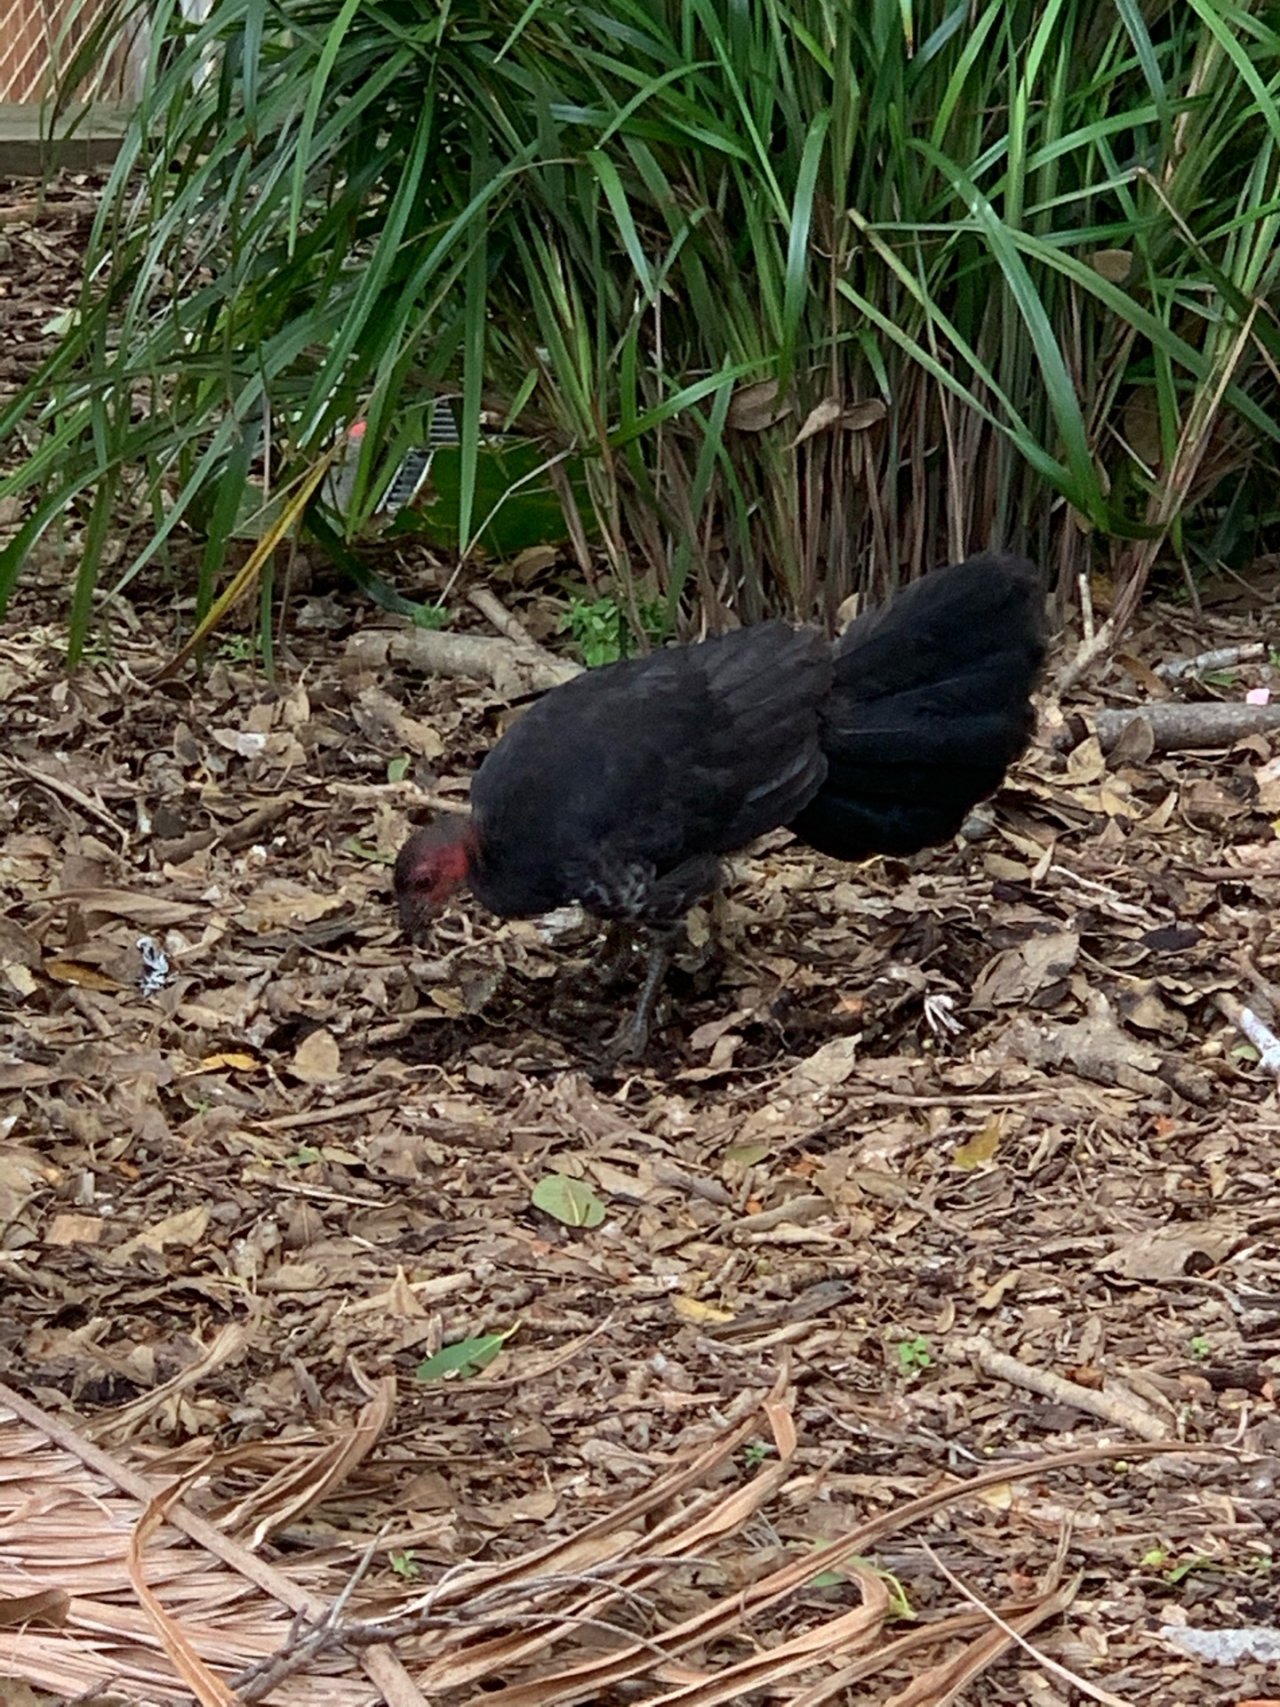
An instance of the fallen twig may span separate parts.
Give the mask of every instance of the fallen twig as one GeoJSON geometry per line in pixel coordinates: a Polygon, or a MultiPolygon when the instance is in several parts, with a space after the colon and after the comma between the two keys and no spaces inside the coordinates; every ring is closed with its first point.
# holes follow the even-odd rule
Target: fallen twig
{"type": "MultiPolygon", "coordinates": [[[[343,1593],[319,1622],[296,1629],[285,1648],[240,1673],[234,1680],[240,1702],[251,1703],[263,1700],[286,1678],[304,1669],[320,1656],[338,1650],[357,1652],[392,1642],[444,1631],[455,1631],[466,1637],[490,1629],[500,1632],[514,1628],[539,1629],[569,1625],[634,1642],[635,1631],[601,1617],[553,1608],[543,1611],[526,1605],[531,1594],[573,1586],[591,1589],[602,1584],[610,1595],[633,1601],[643,1613],[652,1614],[650,1601],[611,1580],[613,1574],[648,1564],[662,1572],[679,1565],[706,1565],[705,1558],[676,1559],[658,1554],[650,1560],[634,1557],[608,1562],[589,1572],[552,1574],[544,1578],[501,1585],[457,1612],[436,1611],[429,1601],[411,1614],[385,1619],[341,1620],[347,1602],[372,1553],[370,1548],[343,1593]]],[[[660,1643],[641,1638],[659,1661],[672,1657],[660,1643]]]]}
{"type": "Polygon", "coordinates": [[[33,200],[24,202],[0,209],[0,226],[47,223],[95,218],[100,205],[96,199],[80,199],[65,201],[49,200],[41,196],[33,200]]]}
{"type": "Polygon", "coordinates": [[[236,823],[229,826],[216,838],[225,850],[231,852],[242,851],[258,841],[262,833],[280,818],[286,816],[300,800],[300,795],[290,792],[266,801],[236,823]]]}
{"type": "Polygon", "coordinates": [[[1090,577],[1087,571],[1083,570],[1077,576],[1077,587],[1081,610],[1083,639],[1086,645],[1092,644],[1096,630],[1090,577]]]}
{"type": "Polygon", "coordinates": [[[544,658],[557,662],[534,638],[520,620],[506,608],[489,588],[477,585],[468,592],[468,600],[502,635],[514,644],[530,649],[544,658]]]}
{"type": "Polygon", "coordinates": [[[1264,642],[1254,642],[1211,649],[1188,658],[1174,658],[1155,666],[1154,673],[1165,680],[1172,681],[1213,671],[1235,668],[1241,664],[1263,660],[1267,657],[1268,648],[1264,642]]]}
{"type": "Polygon", "coordinates": [[[568,660],[555,659],[547,651],[513,643],[510,639],[459,634],[423,629],[367,629],[353,636],[347,647],[347,659],[376,668],[389,662],[405,663],[426,673],[490,682],[504,695],[545,690],[580,673],[580,667],[568,660]]]}
{"type": "Polygon", "coordinates": [[[1168,1425],[1137,1400],[1111,1392],[1095,1391],[1046,1369],[1030,1365],[996,1348],[981,1336],[965,1342],[964,1347],[985,1373],[1059,1403],[1071,1406],[1153,1442],[1165,1441],[1171,1437],[1168,1425]]]}
{"type": "MultiPolygon", "coordinates": [[[[1151,730],[1153,752],[1226,747],[1250,735],[1280,731],[1280,704],[1263,706],[1212,702],[1188,704],[1168,702],[1120,710],[1101,710],[1088,716],[1104,752],[1112,750],[1129,727],[1141,722],[1151,730]]],[[[1071,750],[1091,732],[1085,720],[1076,713],[1051,738],[1051,746],[1060,751],[1071,750]]]]}
{"type": "Polygon", "coordinates": [[[1086,674],[1098,657],[1109,651],[1118,631],[1116,620],[1114,615],[1108,617],[1094,633],[1083,640],[1075,655],[1060,671],[1053,685],[1053,693],[1059,698],[1066,693],[1086,674]]]}

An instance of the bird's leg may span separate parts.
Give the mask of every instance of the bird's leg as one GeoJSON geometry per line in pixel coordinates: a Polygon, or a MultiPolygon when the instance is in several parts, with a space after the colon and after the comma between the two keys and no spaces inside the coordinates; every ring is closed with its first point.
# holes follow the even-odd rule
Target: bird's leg
{"type": "Polygon", "coordinates": [[[675,930],[651,928],[648,933],[648,964],[635,1011],[608,1045],[608,1056],[611,1061],[638,1060],[647,1049],[654,1010],[661,985],[670,966],[675,930]]]}

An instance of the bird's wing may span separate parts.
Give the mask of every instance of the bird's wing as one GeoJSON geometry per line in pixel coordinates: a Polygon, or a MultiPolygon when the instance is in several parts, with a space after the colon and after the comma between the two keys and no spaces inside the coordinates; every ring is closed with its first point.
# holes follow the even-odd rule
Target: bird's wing
{"type": "Polygon", "coordinates": [[[688,650],[685,658],[703,677],[709,719],[688,752],[690,763],[684,789],[687,818],[712,851],[730,852],[773,828],[788,823],[818,789],[827,771],[821,744],[821,714],[831,681],[831,650],[825,639],[813,630],[793,629],[783,622],[767,622],[717,637],[688,650]]]}
{"type": "Polygon", "coordinates": [[[546,694],[490,752],[473,782],[472,801],[486,854],[477,894],[497,912],[533,912],[578,898],[584,861],[596,860],[612,870],[647,868],[660,875],[687,862],[731,851],[794,816],[826,774],[819,738],[820,706],[830,679],[830,649],[820,636],[768,622],[708,641],[593,670],[546,694]]]}

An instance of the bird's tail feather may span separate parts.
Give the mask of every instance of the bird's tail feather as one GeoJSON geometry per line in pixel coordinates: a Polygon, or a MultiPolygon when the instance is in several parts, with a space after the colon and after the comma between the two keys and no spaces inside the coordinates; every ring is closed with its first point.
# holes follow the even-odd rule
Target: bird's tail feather
{"type": "Polygon", "coordinates": [[[838,858],[855,859],[878,853],[906,854],[946,840],[956,832],[971,806],[998,787],[1008,766],[1024,749],[1035,722],[1030,697],[1045,654],[1043,596],[1038,571],[1023,559],[986,552],[926,577],[849,627],[836,649],[835,673],[824,722],[823,747],[829,765],[825,783],[792,826],[802,840],[838,858]]]}

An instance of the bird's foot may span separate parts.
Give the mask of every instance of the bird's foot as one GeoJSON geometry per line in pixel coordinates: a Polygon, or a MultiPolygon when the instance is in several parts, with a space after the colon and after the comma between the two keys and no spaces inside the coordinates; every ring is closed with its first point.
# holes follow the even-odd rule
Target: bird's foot
{"type": "Polygon", "coordinates": [[[604,1062],[609,1066],[632,1064],[642,1060],[647,1051],[650,1039],[650,1016],[637,1012],[624,1023],[604,1047],[604,1062]]]}
{"type": "Polygon", "coordinates": [[[647,1052],[653,1016],[660,988],[671,960],[671,932],[650,931],[647,970],[635,1011],[607,1046],[606,1055],[611,1064],[638,1061],[647,1052]]]}

